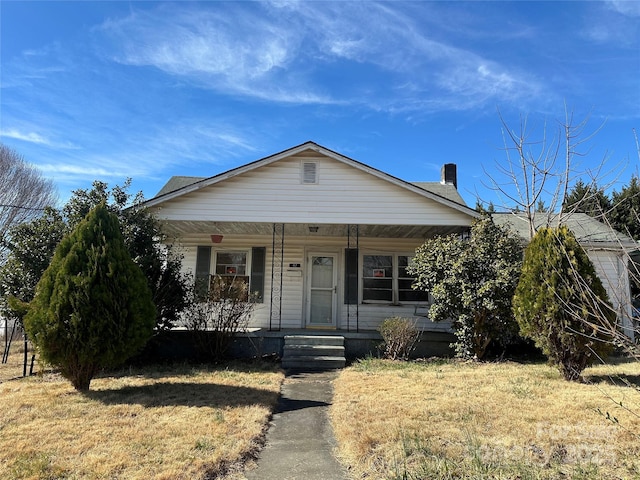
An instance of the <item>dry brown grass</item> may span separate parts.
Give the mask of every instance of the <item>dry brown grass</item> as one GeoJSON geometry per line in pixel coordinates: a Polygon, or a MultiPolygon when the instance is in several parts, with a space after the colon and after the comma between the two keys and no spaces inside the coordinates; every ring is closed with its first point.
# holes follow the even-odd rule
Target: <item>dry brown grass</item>
{"type": "Polygon", "coordinates": [[[225,368],[180,366],[133,369],[118,374],[94,379],[89,393],[84,395],[75,391],[68,382],[57,375],[48,373],[38,377],[6,381],[0,384],[1,411],[0,416],[0,479],[190,479],[217,478],[254,453],[259,447],[269,417],[276,402],[283,374],[273,366],[233,364],[225,368]]]}
{"type": "Polygon", "coordinates": [[[344,371],[335,382],[335,394],[331,415],[341,459],[350,467],[354,478],[391,479],[395,478],[544,479],[567,478],[600,479],[640,478],[640,393],[632,387],[612,385],[607,376],[611,374],[638,384],[640,363],[627,363],[588,369],[585,374],[592,384],[567,383],[552,367],[541,364],[496,363],[490,364],[447,362],[418,364],[375,360],[366,360],[344,371]],[[606,418],[607,412],[620,423],[606,418]]]}
{"type": "MultiPolygon", "coordinates": [[[[3,364],[0,363],[0,382],[15,378],[22,377],[24,368],[24,343],[22,338],[17,338],[12,341],[10,348],[10,354],[7,363],[3,364]]],[[[31,345],[29,343],[27,355],[27,374],[29,373],[30,369],[31,358],[33,354],[31,345]]],[[[4,337],[0,337],[0,351],[4,353],[5,344],[4,337]]]]}

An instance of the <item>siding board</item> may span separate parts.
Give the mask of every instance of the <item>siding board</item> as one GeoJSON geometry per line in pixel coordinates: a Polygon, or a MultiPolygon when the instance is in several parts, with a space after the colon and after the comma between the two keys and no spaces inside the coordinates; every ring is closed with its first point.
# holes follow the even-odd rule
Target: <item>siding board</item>
{"type": "Polygon", "coordinates": [[[299,157],[295,156],[259,168],[163,203],[157,209],[158,217],[169,220],[257,222],[278,222],[299,223],[306,222],[329,223],[411,224],[422,225],[470,225],[471,217],[467,214],[328,157],[320,156],[299,157]],[[302,184],[300,178],[301,158],[317,161],[319,182],[315,184],[302,184]]]}

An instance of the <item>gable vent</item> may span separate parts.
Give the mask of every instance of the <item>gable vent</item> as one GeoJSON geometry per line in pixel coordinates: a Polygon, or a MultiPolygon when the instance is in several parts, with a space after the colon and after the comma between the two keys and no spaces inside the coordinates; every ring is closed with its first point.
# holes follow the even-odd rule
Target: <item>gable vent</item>
{"type": "Polygon", "coordinates": [[[302,162],[302,184],[318,184],[317,167],[317,163],[313,162],[302,162]]]}

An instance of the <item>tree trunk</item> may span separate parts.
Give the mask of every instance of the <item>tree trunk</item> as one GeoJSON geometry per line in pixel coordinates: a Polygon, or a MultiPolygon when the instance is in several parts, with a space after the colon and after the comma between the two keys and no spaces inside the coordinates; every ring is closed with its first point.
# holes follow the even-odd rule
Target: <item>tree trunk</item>
{"type": "Polygon", "coordinates": [[[86,365],[77,364],[72,366],[71,365],[67,372],[63,372],[64,376],[68,378],[76,390],[81,392],[85,392],[89,391],[91,382],[98,367],[92,364],[86,365]]]}

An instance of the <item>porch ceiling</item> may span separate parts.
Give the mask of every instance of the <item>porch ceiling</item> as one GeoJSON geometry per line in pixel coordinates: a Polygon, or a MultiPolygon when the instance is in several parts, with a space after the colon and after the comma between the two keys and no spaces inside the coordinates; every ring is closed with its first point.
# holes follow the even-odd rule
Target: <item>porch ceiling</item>
{"type": "MultiPolygon", "coordinates": [[[[273,231],[273,223],[222,222],[202,221],[164,221],[166,233],[173,236],[182,236],[192,234],[250,235],[266,235],[271,236],[273,231]]],[[[359,237],[401,238],[429,238],[437,235],[458,234],[468,230],[469,226],[441,225],[359,225],[359,237]]],[[[285,223],[285,236],[324,237],[347,237],[347,226],[343,224],[315,224],[285,223]],[[317,228],[317,231],[311,231],[317,228]]]]}

